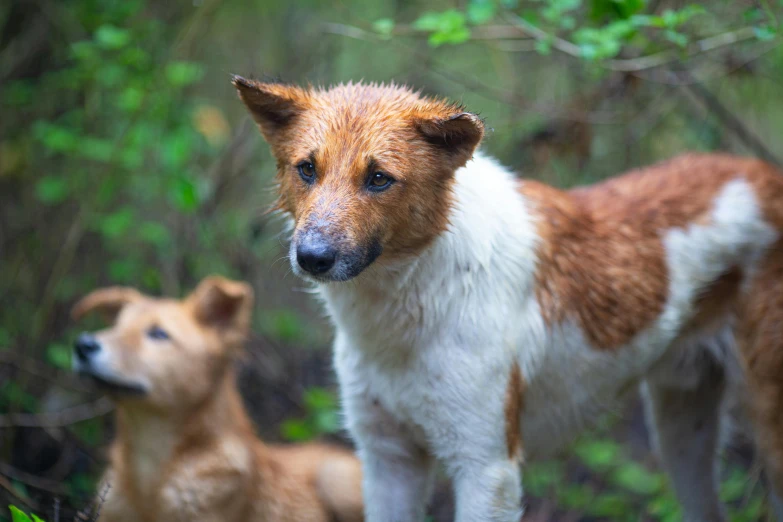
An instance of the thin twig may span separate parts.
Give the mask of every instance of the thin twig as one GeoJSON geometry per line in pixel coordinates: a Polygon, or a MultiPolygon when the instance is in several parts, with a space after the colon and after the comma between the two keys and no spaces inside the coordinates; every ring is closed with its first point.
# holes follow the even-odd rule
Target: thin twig
{"type": "Polygon", "coordinates": [[[7,364],[41,379],[48,381],[59,386],[68,388],[77,391],[86,392],[93,391],[90,387],[83,384],[73,375],[69,373],[55,371],[51,368],[35,359],[26,357],[12,351],[0,351],[0,364],[7,364]]]}
{"type": "Polygon", "coordinates": [[[106,396],[92,402],[79,405],[56,412],[30,414],[16,413],[0,415],[0,428],[17,427],[35,427],[50,428],[68,426],[73,424],[105,415],[111,412],[114,407],[110,400],[106,396]]]}
{"type": "Polygon", "coordinates": [[[61,482],[48,480],[26,472],[17,469],[5,463],[0,462],[0,474],[1,474],[11,479],[22,483],[37,489],[47,491],[56,495],[68,495],[67,488],[61,482]]]}
{"type": "Polygon", "coordinates": [[[29,508],[33,510],[38,511],[39,509],[38,505],[31,499],[25,494],[14,487],[10,480],[4,476],[0,475],[0,487],[6,490],[15,498],[24,504],[29,508]]]}
{"type": "MultiPolygon", "coordinates": [[[[598,63],[601,65],[616,72],[636,72],[661,66],[683,58],[682,54],[674,50],[669,50],[632,59],[613,59],[598,63]]],[[[688,58],[723,47],[755,38],[755,27],[744,27],[739,29],[705,38],[692,43],[686,51],[683,57],[688,58]]],[[[506,13],[506,17],[509,21],[534,38],[543,41],[549,41],[552,47],[571,56],[581,58],[582,54],[581,49],[576,45],[555,35],[546,32],[513,13],[506,13]]]]}
{"type": "MultiPolygon", "coordinates": [[[[594,111],[588,112],[576,109],[563,110],[553,105],[540,102],[531,102],[518,93],[505,90],[488,85],[476,78],[462,73],[453,72],[445,66],[431,66],[431,72],[459,85],[470,89],[485,97],[493,99],[509,105],[519,107],[544,114],[549,118],[569,121],[586,122],[596,124],[610,124],[625,123],[620,112],[604,112],[594,111]]],[[[380,36],[356,27],[342,24],[328,23],[323,25],[326,32],[360,40],[377,42],[380,36]]],[[[396,43],[392,43],[405,52],[423,60],[428,57],[423,53],[415,49],[396,43]]]]}

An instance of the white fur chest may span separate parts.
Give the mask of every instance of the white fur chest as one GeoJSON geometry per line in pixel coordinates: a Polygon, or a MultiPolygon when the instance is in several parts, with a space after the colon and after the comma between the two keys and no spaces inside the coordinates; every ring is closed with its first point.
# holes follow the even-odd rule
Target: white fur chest
{"type": "MultiPolygon", "coordinates": [[[[540,345],[545,330],[532,289],[537,235],[522,198],[517,194],[513,177],[491,160],[481,157],[457,173],[456,204],[451,229],[415,260],[400,266],[372,266],[352,284],[323,286],[320,291],[336,327],[335,363],[344,397],[363,397],[390,418],[384,420],[404,426],[422,445],[434,438],[456,440],[461,436],[450,427],[460,423],[449,417],[487,418],[487,423],[501,411],[508,371],[520,347],[540,345]],[[509,312],[513,311],[516,319],[509,321],[509,312]]],[[[524,366],[534,366],[533,359],[520,362],[524,366]]]]}

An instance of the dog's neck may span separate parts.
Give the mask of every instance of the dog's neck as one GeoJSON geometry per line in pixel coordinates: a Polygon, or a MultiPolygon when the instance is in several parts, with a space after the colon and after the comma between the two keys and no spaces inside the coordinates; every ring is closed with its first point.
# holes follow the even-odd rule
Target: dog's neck
{"type": "Polygon", "coordinates": [[[174,412],[158,410],[142,404],[130,402],[117,405],[117,435],[112,451],[112,465],[140,485],[152,485],[156,483],[166,465],[183,453],[196,453],[202,450],[208,451],[220,438],[233,437],[256,441],[252,425],[245,411],[236,385],[234,371],[229,368],[214,392],[199,405],[174,412]]]}

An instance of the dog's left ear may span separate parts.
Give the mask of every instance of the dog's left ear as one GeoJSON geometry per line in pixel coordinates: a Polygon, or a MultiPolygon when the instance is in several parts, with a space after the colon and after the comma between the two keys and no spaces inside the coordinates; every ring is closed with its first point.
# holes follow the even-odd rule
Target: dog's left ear
{"type": "Polygon", "coordinates": [[[71,309],[71,315],[74,320],[78,320],[88,313],[94,311],[102,312],[109,320],[113,320],[124,306],[134,301],[142,300],[144,296],[135,289],[127,287],[109,287],[96,290],[90,293],[78,301],[71,309]]]}
{"type": "Polygon", "coordinates": [[[235,75],[232,78],[232,83],[237,90],[238,96],[246,106],[259,127],[264,137],[272,146],[276,146],[279,140],[284,138],[284,132],[306,108],[309,100],[309,95],[308,91],[297,86],[283,83],[260,82],[235,75]]]}
{"type": "Polygon", "coordinates": [[[187,300],[191,305],[196,319],[204,325],[218,329],[221,333],[232,336],[232,342],[241,342],[247,335],[250,325],[253,303],[253,291],[249,284],[230,280],[219,276],[210,276],[203,280],[193,292],[188,296],[187,300]]]}
{"type": "Polygon", "coordinates": [[[414,120],[414,125],[425,141],[444,152],[449,159],[453,161],[455,169],[463,166],[472,156],[484,135],[484,123],[477,115],[469,112],[458,112],[444,117],[421,117],[414,120]]]}

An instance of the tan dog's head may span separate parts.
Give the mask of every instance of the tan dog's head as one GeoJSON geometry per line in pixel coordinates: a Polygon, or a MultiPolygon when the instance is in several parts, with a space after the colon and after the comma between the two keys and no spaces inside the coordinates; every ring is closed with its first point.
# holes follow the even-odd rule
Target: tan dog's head
{"type": "Polygon", "coordinates": [[[252,289],[246,284],[214,276],[202,281],[195,291],[182,300],[161,299],[145,296],[130,288],[113,287],[96,290],[79,301],[71,311],[76,320],[92,310],[103,312],[113,319],[113,325],[108,329],[80,335],[74,346],[74,370],[92,379],[107,390],[118,401],[140,401],[160,409],[185,408],[199,404],[214,390],[239,350],[248,332],[253,300],[252,289]]]}
{"type": "Polygon", "coordinates": [[[233,82],[277,159],[280,196],[278,206],[293,218],[295,225],[290,254],[293,270],[299,275],[322,282],[344,281],[355,277],[378,258],[393,260],[418,253],[446,228],[451,204],[451,187],[455,171],[470,159],[485,132],[482,120],[457,105],[425,97],[401,86],[349,84],[324,90],[274,83],[264,83],[234,77],[233,82]]]}

